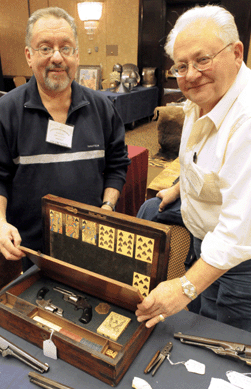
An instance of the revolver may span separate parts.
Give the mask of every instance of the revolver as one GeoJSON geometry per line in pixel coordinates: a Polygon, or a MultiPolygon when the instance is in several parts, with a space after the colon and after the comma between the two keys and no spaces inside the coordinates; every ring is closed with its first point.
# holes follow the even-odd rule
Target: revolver
{"type": "Polygon", "coordinates": [[[36,301],[37,305],[44,309],[48,311],[56,314],[62,317],[63,315],[63,310],[60,308],[54,305],[50,299],[48,300],[46,300],[44,299],[45,295],[49,290],[48,288],[44,287],[42,287],[38,292],[36,301]]]}
{"type": "Polygon", "coordinates": [[[82,315],[79,320],[80,322],[85,324],[89,323],[92,317],[92,306],[87,302],[86,298],[82,297],[81,295],[77,295],[72,292],[69,291],[59,287],[55,287],[54,290],[63,294],[63,299],[68,302],[74,305],[76,310],[80,309],[84,310],[83,311],[82,315]]]}
{"type": "Polygon", "coordinates": [[[4,358],[8,355],[12,356],[27,364],[28,365],[41,373],[43,373],[49,370],[49,366],[46,362],[45,364],[33,357],[29,354],[6,339],[4,337],[0,336],[0,352],[4,358]]]}
{"type": "Polygon", "coordinates": [[[174,333],[174,337],[180,339],[181,342],[186,344],[204,347],[213,351],[214,353],[219,355],[232,357],[246,362],[247,365],[251,366],[251,346],[240,343],[238,343],[227,341],[212,339],[201,337],[183,334],[179,332],[180,333],[174,333]]]}

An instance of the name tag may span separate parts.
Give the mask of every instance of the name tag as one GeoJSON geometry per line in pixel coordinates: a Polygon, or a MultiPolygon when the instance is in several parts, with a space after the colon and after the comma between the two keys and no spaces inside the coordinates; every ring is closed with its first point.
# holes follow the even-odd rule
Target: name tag
{"type": "Polygon", "coordinates": [[[192,167],[189,167],[186,173],[187,180],[188,180],[190,184],[196,192],[198,196],[199,195],[203,186],[203,178],[197,168],[196,172],[192,167]]]}
{"type": "Polygon", "coordinates": [[[46,142],[69,148],[72,148],[72,142],[73,136],[74,126],[66,125],[62,123],[56,122],[52,120],[49,120],[48,125],[46,137],[46,142]]]}

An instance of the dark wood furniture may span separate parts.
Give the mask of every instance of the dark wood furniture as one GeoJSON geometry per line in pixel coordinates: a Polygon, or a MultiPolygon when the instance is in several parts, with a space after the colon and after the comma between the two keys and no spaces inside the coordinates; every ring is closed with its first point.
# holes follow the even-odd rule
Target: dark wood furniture
{"type": "MultiPolygon", "coordinates": [[[[44,198],[42,203],[44,226],[45,254],[22,248],[26,255],[39,267],[39,271],[6,290],[0,296],[0,322],[1,326],[28,341],[42,348],[44,340],[50,339],[51,329],[56,327],[52,337],[57,349],[59,358],[85,371],[112,386],[117,385],[153,330],[145,327],[144,323],[137,322],[135,312],[138,303],[160,282],[166,279],[172,227],[142,220],[49,195],[44,198]],[[92,319],[86,325],[79,321],[83,311],[74,311],[73,306],[62,299],[62,295],[54,290],[56,286],[86,297],[88,302],[92,307],[92,319]],[[97,330],[111,312],[122,316],[131,320],[123,333],[117,338],[100,334],[97,330]],[[45,287],[49,290],[44,300],[51,299],[53,304],[63,309],[63,318],[37,305],[37,294],[40,289],[45,287]],[[110,307],[105,313],[100,312],[100,304],[110,307]]],[[[110,321],[110,327],[114,329],[114,323],[110,321]]]]}
{"type": "MultiPolygon", "coordinates": [[[[178,339],[174,339],[173,334],[175,332],[225,340],[247,344],[251,345],[251,333],[218,322],[186,311],[181,312],[170,317],[164,322],[158,324],[145,344],[118,385],[116,389],[131,389],[134,377],[138,377],[144,380],[154,389],[170,388],[177,389],[207,389],[213,376],[227,382],[226,372],[232,370],[241,373],[247,373],[251,370],[245,363],[238,360],[217,355],[210,350],[182,344],[178,339]],[[205,364],[206,368],[204,375],[189,373],[183,365],[171,366],[169,362],[165,361],[154,376],[150,374],[144,374],[144,370],[157,350],[161,350],[168,341],[174,343],[170,358],[172,362],[185,361],[192,359],[205,364]]],[[[107,384],[67,363],[61,359],[55,360],[45,357],[41,349],[4,329],[0,327],[0,335],[6,338],[43,362],[49,363],[50,369],[43,376],[54,380],[75,389],[109,389],[107,384]]],[[[38,387],[29,381],[28,374],[33,369],[12,357],[0,357],[1,389],[34,389],[38,387]]]]}

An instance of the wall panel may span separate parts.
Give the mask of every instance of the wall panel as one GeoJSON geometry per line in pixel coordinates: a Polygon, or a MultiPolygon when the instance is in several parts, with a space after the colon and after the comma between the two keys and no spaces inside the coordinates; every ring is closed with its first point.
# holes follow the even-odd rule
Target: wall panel
{"type": "Polygon", "coordinates": [[[29,3],[30,15],[35,11],[41,8],[44,8],[49,6],[49,0],[29,0],[29,3]]]}
{"type": "Polygon", "coordinates": [[[29,8],[31,13],[40,8],[51,6],[58,6],[63,8],[74,17],[78,28],[80,63],[82,65],[101,65],[103,70],[102,74],[104,79],[109,79],[109,75],[112,71],[113,65],[118,62],[122,64],[129,63],[137,64],[138,36],[138,22],[139,0],[105,0],[103,13],[97,30],[93,40],[88,40],[84,27],[84,23],[80,21],[77,12],[77,0],[28,0],[1,0],[0,17],[0,49],[3,71],[4,76],[9,76],[20,75],[29,76],[32,74],[26,63],[24,52],[25,42],[24,44],[26,23],[29,15],[29,8]],[[118,45],[118,56],[106,56],[106,45],[118,45]]]}
{"type": "Polygon", "coordinates": [[[0,31],[0,50],[3,74],[12,76],[19,75],[23,75],[27,76],[31,74],[24,55],[25,39],[25,29],[28,16],[28,7],[27,0],[1,0],[0,21],[1,28],[0,31]]]}
{"type": "Polygon", "coordinates": [[[112,71],[114,63],[118,63],[122,64],[129,63],[137,64],[138,38],[138,26],[139,0],[125,0],[121,1],[115,0],[105,0],[101,19],[93,40],[88,39],[84,28],[84,24],[77,16],[76,19],[79,35],[80,61],[80,65],[101,65],[103,72],[103,79],[109,79],[109,75],[112,71]],[[118,45],[118,56],[106,56],[106,45],[118,45]]]}

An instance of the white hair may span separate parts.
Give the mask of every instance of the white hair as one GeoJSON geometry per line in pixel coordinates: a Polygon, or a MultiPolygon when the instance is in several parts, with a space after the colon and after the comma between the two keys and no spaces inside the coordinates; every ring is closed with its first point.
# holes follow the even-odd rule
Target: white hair
{"type": "Polygon", "coordinates": [[[205,21],[210,20],[214,22],[219,28],[216,32],[216,36],[222,40],[225,45],[235,42],[239,40],[239,35],[235,21],[233,15],[223,7],[214,5],[208,5],[204,6],[196,6],[190,9],[180,16],[177,20],[173,28],[167,37],[167,41],[165,45],[165,50],[168,55],[173,59],[173,52],[174,44],[178,34],[182,31],[188,26],[193,23],[197,20],[201,20],[205,19],[205,21]]]}

